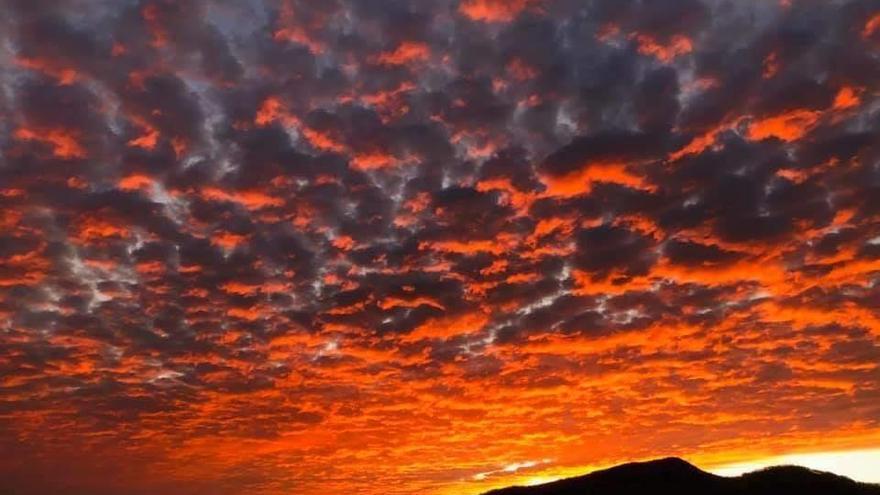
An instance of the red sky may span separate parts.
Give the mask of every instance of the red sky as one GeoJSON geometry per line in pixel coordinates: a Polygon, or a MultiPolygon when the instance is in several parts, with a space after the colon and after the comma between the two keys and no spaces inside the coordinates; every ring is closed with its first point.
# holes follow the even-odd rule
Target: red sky
{"type": "Polygon", "coordinates": [[[0,0],[0,487],[21,494],[475,494],[497,486],[548,479],[630,460],[678,454],[708,468],[788,455],[874,448],[880,440],[880,103],[880,5],[873,1],[757,0],[426,0],[58,1],[0,0]]]}

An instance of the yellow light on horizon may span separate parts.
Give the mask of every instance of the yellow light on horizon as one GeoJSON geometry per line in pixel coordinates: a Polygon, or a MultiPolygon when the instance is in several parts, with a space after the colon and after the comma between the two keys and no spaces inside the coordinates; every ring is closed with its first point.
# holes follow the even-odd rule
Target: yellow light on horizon
{"type": "Polygon", "coordinates": [[[880,448],[846,451],[838,451],[783,455],[752,461],[724,465],[706,470],[720,476],[734,476],[772,466],[785,465],[795,465],[845,476],[856,481],[872,483],[880,483],[880,448]]]}
{"type": "MultiPolygon", "coordinates": [[[[880,483],[880,448],[843,451],[832,451],[771,456],[749,461],[721,464],[704,462],[684,456],[685,460],[694,464],[700,469],[720,476],[731,477],[773,466],[788,465],[795,465],[844,476],[859,482],[880,483]]],[[[494,489],[516,486],[534,486],[583,475],[629,462],[647,462],[660,457],[623,460],[608,464],[572,466],[552,466],[549,458],[540,463],[530,462],[513,463],[503,468],[476,476],[472,476],[469,481],[478,483],[463,489],[461,485],[450,486],[448,491],[440,491],[437,495],[478,495],[494,489]],[[538,467],[535,473],[517,473],[519,467],[524,467],[527,463],[529,467],[538,467]],[[482,483],[492,474],[503,475],[489,483],[482,483]]]]}
{"type": "Polygon", "coordinates": [[[548,483],[562,479],[557,476],[534,476],[527,479],[523,484],[525,486],[534,486],[548,483]]]}

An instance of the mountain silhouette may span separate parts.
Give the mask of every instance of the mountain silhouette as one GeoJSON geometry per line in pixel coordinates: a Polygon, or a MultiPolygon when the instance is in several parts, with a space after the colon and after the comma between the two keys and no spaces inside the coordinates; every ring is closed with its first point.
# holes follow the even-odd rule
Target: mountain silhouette
{"type": "Polygon", "coordinates": [[[483,495],[588,495],[671,494],[681,495],[700,494],[723,495],[880,495],[880,485],[860,483],[845,477],[795,466],[781,466],[768,468],[735,477],[723,477],[707,473],[679,458],[665,458],[646,462],[630,463],[576,477],[528,487],[512,487],[490,491],[483,495]]]}

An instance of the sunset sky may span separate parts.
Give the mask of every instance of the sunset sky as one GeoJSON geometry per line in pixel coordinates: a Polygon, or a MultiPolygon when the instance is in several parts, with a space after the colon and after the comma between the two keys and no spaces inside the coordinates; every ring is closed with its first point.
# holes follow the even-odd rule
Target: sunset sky
{"type": "Polygon", "coordinates": [[[776,460],[813,463],[867,480],[880,461],[880,13],[878,0],[0,0],[0,493],[22,495],[474,495],[498,486],[546,481],[628,461],[673,455],[728,475],[776,460]]]}

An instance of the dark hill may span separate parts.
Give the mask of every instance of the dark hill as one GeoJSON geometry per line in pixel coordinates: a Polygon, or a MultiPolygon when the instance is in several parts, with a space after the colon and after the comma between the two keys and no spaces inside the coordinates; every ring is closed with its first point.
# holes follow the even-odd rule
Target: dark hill
{"type": "Polygon", "coordinates": [[[679,458],[666,458],[653,461],[626,464],[576,477],[530,487],[512,487],[489,492],[484,495],[599,495],[662,494],[693,495],[700,494],[723,495],[880,495],[880,485],[858,483],[848,478],[795,466],[783,466],[770,468],[731,478],[717,476],[703,471],[679,458]]]}

